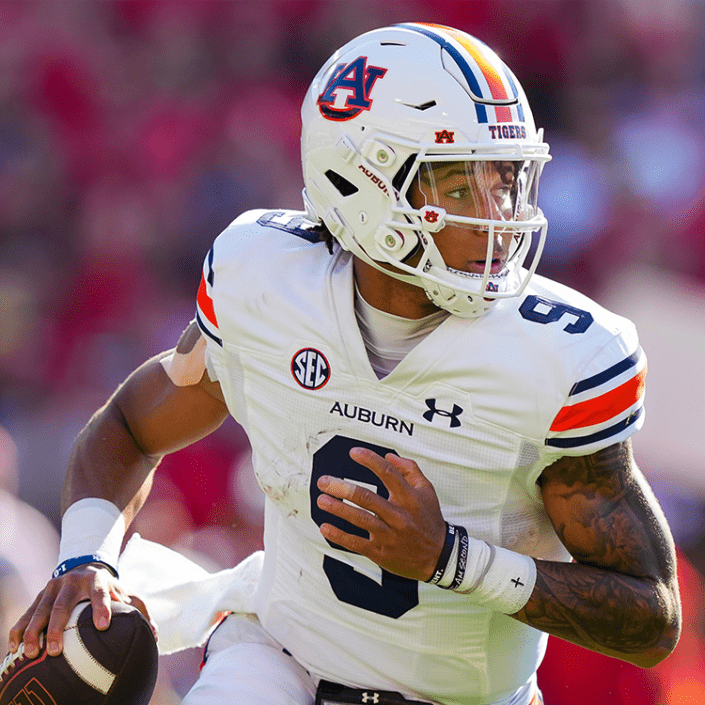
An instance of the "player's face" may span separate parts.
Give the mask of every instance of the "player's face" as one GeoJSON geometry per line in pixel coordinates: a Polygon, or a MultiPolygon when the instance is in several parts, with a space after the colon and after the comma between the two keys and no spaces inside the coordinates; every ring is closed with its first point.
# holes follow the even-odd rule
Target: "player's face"
{"type": "MultiPolygon", "coordinates": [[[[412,206],[416,208],[433,205],[444,209],[448,215],[502,221],[512,220],[516,217],[517,185],[517,162],[457,162],[423,163],[414,184],[411,196],[412,206]]],[[[478,225],[448,222],[440,232],[434,234],[434,240],[448,266],[457,270],[483,274],[486,266],[488,229],[478,225]]],[[[495,228],[491,274],[497,274],[503,269],[507,260],[513,232],[500,228],[495,228]]]]}

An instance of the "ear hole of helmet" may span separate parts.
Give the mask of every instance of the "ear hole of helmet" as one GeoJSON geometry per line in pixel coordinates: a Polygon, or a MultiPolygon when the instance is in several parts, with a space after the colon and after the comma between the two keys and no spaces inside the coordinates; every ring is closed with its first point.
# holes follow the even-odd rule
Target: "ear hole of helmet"
{"type": "MultiPolygon", "coordinates": [[[[411,154],[393,177],[392,184],[396,192],[399,193],[406,178],[412,169],[416,160],[416,154],[411,154]]],[[[408,192],[406,195],[408,202],[408,192]]]]}
{"type": "Polygon", "coordinates": [[[355,185],[333,170],[326,170],[325,175],[329,180],[341,194],[344,198],[354,194],[359,190],[355,185]]]}

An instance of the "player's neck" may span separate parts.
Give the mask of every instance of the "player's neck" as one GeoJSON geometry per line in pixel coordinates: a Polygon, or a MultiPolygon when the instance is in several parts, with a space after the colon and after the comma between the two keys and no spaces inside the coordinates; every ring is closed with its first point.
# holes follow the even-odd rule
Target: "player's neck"
{"type": "Polygon", "coordinates": [[[440,311],[429,299],[422,288],[394,279],[356,257],[354,263],[355,278],[359,292],[367,303],[379,310],[409,319],[419,319],[440,311]]]}

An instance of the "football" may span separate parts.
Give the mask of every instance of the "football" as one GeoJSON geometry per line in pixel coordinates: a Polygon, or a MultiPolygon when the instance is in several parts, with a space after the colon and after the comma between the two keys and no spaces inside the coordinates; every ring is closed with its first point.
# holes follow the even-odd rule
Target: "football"
{"type": "Polygon", "coordinates": [[[104,631],[97,630],[93,623],[92,607],[89,602],[82,602],[76,606],[64,631],[62,653],[54,658],[47,653],[44,634],[40,641],[40,652],[36,658],[28,659],[24,654],[24,643],[15,654],[9,653],[0,666],[0,705],[148,705],[156,682],[158,667],[158,652],[155,638],[148,622],[136,608],[120,602],[112,602],[112,619],[109,628],[104,631]]]}

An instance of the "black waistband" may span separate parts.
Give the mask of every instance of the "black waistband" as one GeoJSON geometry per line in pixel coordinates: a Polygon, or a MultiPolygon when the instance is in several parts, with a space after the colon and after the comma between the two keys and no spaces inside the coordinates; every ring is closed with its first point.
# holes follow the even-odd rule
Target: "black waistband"
{"type": "Polygon", "coordinates": [[[377,690],[370,688],[353,688],[321,679],[318,686],[316,700],[316,705],[403,705],[407,703],[414,705],[433,705],[425,701],[411,700],[404,698],[399,692],[377,690]]]}

